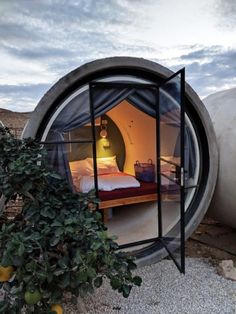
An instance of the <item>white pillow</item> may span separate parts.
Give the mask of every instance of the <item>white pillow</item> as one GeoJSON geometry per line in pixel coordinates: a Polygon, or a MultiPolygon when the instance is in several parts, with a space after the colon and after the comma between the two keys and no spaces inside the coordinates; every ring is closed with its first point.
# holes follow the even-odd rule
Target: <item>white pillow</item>
{"type": "MultiPolygon", "coordinates": [[[[116,161],[116,156],[111,156],[113,157],[107,157],[97,158],[97,169],[98,175],[105,174],[115,173],[120,172],[116,161]]],[[[87,160],[93,169],[93,158],[87,158],[87,160]]]]}
{"type": "Polygon", "coordinates": [[[84,160],[74,161],[69,163],[70,168],[72,175],[72,177],[83,176],[89,176],[93,175],[93,168],[89,162],[85,159],[84,160]]]}

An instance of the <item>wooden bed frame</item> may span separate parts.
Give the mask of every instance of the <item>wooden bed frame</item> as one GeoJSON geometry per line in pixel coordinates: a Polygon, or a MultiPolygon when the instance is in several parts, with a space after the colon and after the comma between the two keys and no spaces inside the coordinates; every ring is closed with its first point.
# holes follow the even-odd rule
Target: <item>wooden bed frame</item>
{"type": "Polygon", "coordinates": [[[109,218],[109,209],[113,207],[121,206],[125,205],[129,205],[137,203],[141,203],[146,202],[153,201],[157,200],[157,195],[156,193],[154,194],[150,194],[138,196],[134,196],[125,198],[120,198],[111,200],[101,201],[99,205],[99,209],[102,209],[103,213],[103,219],[104,223],[108,222],[109,218]]]}
{"type": "MultiPolygon", "coordinates": [[[[103,222],[106,223],[109,221],[109,210],[114,207],[134,204],[148,202],[157,200],[157,194],[155,193],[153,194],[149,194],[137,196],[128,197],[124,198],[119,198],[111,200],[101,201],[99,204],[99,209],[101,209],[103,213],[103,222]]],[[[174,194],[170,197],[169,195],[162,194],[163,198],[162,200],[166,202],[178,202],[179,200],[179,195],[174,194]]]]}

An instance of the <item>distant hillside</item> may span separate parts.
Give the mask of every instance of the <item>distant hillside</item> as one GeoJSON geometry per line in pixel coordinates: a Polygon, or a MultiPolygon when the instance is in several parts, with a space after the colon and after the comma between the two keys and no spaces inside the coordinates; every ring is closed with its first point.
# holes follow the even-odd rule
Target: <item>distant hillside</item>
{"type": "Polygon", "coordinates": [[[19,137],[26,123],[30,117],[31,116],[31,112],[26,112],[22,113],[18,112],[14,112],[9,110],[0,108],[0,120],[3,124],[5,126],[11,129],[16,136],[19,137]]]}

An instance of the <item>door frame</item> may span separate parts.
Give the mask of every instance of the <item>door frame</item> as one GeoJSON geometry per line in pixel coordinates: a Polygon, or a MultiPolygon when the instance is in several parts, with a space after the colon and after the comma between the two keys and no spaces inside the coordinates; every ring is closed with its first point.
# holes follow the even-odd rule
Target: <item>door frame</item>
{"type": "MultiPolygon", "coordinates": [[[[126,88],[128,87],[137,89],[148,88],[155,89],[156,93],[156,98],[155,96],[157,110],[156,111],[156,118],[157,126],[156,124],[157,154],[157,203],[158,225],[159,233],[157,237],[147,239],[123,244],[124,245],[119,245],[118,250],[133,247],[150,243],[151,244],[160,243],[165,249],[176,265],[180,272],[185,273],[185,252],[184,248],[185,242],[185,215],[184,200],[185,196],[184,187],[184,132],[185,126],[184,122],[185,110],[184,102],[185,98],[185,67],[164,80],[161,84],[137,83],[111,82],[91,81],[89,84],[90,112],[90,119],[92,130],[92,139],[94,167],[94,182],[96,194],[98,198],[98,188],[97,165],[96,140],[95,123],[94,100],[93,89],[97,87],[112,88],[126,88]],[[180,127],[181,137],[181,193],[180,197],[181,199],[181,209],[180,220],[181,232],[180,236],[181,240],[180,246],[181,254],[181,266],[177,263],[172,253],[166,245],[162,233],[162,214],[161,197],[162,197],[160,184],[160,164],[161,160],[160,153],[160,117],[159,94],[159,89],[166,83],[180,74],[181,86],[181,98],[180,102],[181,110],[181,123],[180,127]]],[[[101,211],[102,217],[104,213],[101,211]]]]}
{"type": "Polygon", "coordinates": [[[158,193],[158,225],[159,237],[161,242],[174,262],[177,267],[181,273],[185,273],[185,135],[184,137],[185,131],[185,68],[183,68],[178,71],[162,82],[158,87],[158,107],[156,120],[157,122],[157,136],[156,134],[157,142],[157,171],[158,193]],[[174,255],[172,250],[170,249],[165,241],[165,237],[162,232],[163,223],[162,206],[161,179],[161,161],[166,161],[164,162],[171,164],[175,164],[161,157],[161,129],[160,124],[161,120],[160,103],[160,89],[167,83],[173,79],[180,76],[180,99],[179,103],[180,107],[180,167],[178,165],[174,165],[180,168],[180,179],[179,183],[175,181],[180,188],[180,232],[179,236],[180,240],[180,263],[178,263],[174,255]]]}

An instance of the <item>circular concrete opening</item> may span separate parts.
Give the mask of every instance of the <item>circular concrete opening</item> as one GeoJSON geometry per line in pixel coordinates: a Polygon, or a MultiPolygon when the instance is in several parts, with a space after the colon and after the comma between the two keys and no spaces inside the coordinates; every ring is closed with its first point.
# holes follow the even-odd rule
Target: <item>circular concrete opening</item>
{"type": "MultiPolygon", "coordinates": [[[[160,65],[144,59],[121,57],[115,57],[92,62],[81,67],[70,73],[57,82],[44,96],[36,108],[24,131],[23,136],[36,138],[42,141],[48,141],[53,127],[60,118],[64,109],[70,114],[70,106],[75,106],[77,98],[87,91],[92,81],[101,82],[118,82],[159,84],[174,73],[160,65]]],[[[186,239],[190,236],[200,222],[207,210],[213,194],[217,177],[218,161],[218,155],[215,136],[210,118],[203,104],[190,86],[186,84],[185,102],[186,104],[185,123],[189,131],[192,150],[195,162],[194,172],[191,178],[191,184],[194,188],[186,190],[185,211],[185,229],[186,239]]],[[[149,158],[155,160],[155,144],[157,140],[154,135],[155,119],[146,113],[139,110],[128,101],[124,100],[102,114],[101,120],[105,114],[118,130],[121,144],[116,151],[121,152],[119,158],[123,171],[133,175],[133,165],[139,157],[143,162],[149,158]],[[145,128],[149,131],[144,132],[145,128]]],[[[113,209],[107,222],[109,232],[118,234],[120,243],[137,241],[151,237],[158,233],[158,220],[156,212],[156,202],[149,201],[144,203],[122,206],[113,209]]],[[[152,243],[147,245],[134,248],[140,264],[154,262],[166,255],[166,252],[161,245],[152,243]]],[[[164,234],[167,235],[174,231],[179,221],[179,216],[174,209],[177,201],[164,203],[164,234]]],[[[68,132],[65,136],[68,143],[67,151],[68,156],[72,156],[74,152],[79,150],[69,136],[76,136],[68,132]]],[[[168,144],[175,135],[170,136],[170,130],[162,133],[166,135],[166,157],[168,157],[168,144]]],[[[84,159],[81,154],[72,157],[71,161],[84,159]]],[[[104,148],[103,154],[103,158],[107,152],[104,148]]],[[[98,128],[100,128],[102,122],[100,120],[98,128]]],[[[113,142],[108,144],[113,148],[113,142]]],[[[83,151],[81,145],[79,151],[83,151]]],[[[70,119],[74,119],[72,114],[70,119]]],[[[113,150],[110,154],[114,154],[113,150]]]]}

